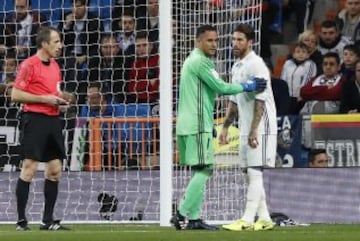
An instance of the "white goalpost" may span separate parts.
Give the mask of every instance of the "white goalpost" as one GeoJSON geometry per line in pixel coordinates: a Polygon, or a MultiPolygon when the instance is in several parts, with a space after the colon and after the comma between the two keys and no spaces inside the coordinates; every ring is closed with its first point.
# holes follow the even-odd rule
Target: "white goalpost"
{"type": "MultiPolygon", "coordinates": [[[[131,9],[135,27],[132,38],[141,33],[140,24],[144,21],[150,25],[158,21],[158,37],[152,45],[158,49],[147,58],[146,66],[137,67],[125,61],[137,61],[135,44],[134,50],[121,65],[106,66],[100,61],[104,58],[100,43],[98,52],[91,54],[95,47],[87,43],[86,61],[80,70],[74,65],[70,65],[72,60],[70,56],[64,56],[62,68],[66,88],[78,95],[79,103],[73,106],[71,111],[64,116],[64,133],[66,137],[67,158],[64,162],[64,167],[54,217],[66,223],[158,223],[162,226],[169,226],[171,217],[184,192],[186,186],[191,176],[191,169],[178,166],[178,154],[176,149],[175,130],[179,78],[181,65],[194,46],[195,29],[203,24],[211,24],[217,28],[219,36],[219,47],[214,61],[220,74],[228,81],[232,61],[231,46],[231,33],[236,24],[245,22],[254,26],[256,34],[255,49],[259,52],[260,44],[261,8],[262,0],[225,0],[221,1],[199,0],[158,0],[158,16],[150,16],[156,0],[89,0],[87,8],[103,25],[102,30],[91,32],[97,33],[100,40],[105,33],[123,44],[124,38],[117,34],[123,30],[117,26],[123,13],[129,14],[131,9]],[[145,72],[148,79],[159,78],[158,97],[158,104],[139,101],[118,101],[117,95],[130,93],[131,71],[144,68],[149,68],[145,72]],[[89,116],[90,110],[83,107],[89,104],[87,98],[87,88],[93,80],[93,73],[101,84],[108,83],[109,87],[104,95],[113,97],[114,103],[110,115],[98,117],[89,116]],[[159,62],[150,68],[150,58],[157,54],[159,62]],[[121,77],[116,77],[116,71],[125,72],[121,77]],[[99,62],[92,61],[98,57],[99,62]],[[112,71],[110,75],[102,74],[112,71]]],[[[234,125],[230,131],[231,143],[227,146],[218,146],[215,138],[216,163],[213,175],[207,184],[205,201],[201,214],[202,218],[210,223],[223,223],[241,217],[245,203],[246,184],[237,158],[238,128],[234,125]]],[[[7,92],[9,83],[0,81],[0,195],[0,223],[15,223],[17,219],[15,189],[21,166],[19,154],[19,135],[17,115],[17,106],[10,103],[7,92]]],[[[64,14],[72,11],[71,1],[32,0],[32,9],[28,12],[39,12],[46,16],[48,25],[56,27],[61,26],[64,14]]],[[[43,207],[43,170],[40,168],[30,187],[30,194],[26,210],[28,221],[32,223],[41,222],[43,207]]],[[[6,2],[0,7],[0,43],[1,75],[5,76],[5,63],[9,56],[7,51],[1,51],[5,41],[1,36],[7,36],[6,25],[15,10],[13,0],[3,0],[6,2]]],[[[221,119],[224,115],[228,97],[218,96],[214,116],[218,131],[221,127],[221,119]]],[[[139,93],[145,93],[149,96],[151,91],[134,89],[139,93]]],[[[16,65],[21,62],[21,58],[15,54],[16,65]]],[[[153,31],[146,30],[150,37],[153,31]]]]}

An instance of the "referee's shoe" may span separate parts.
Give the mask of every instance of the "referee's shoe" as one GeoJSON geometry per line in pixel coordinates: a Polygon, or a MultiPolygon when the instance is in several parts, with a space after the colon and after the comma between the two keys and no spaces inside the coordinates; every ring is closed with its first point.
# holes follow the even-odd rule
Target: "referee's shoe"
{"type": "Polygon", "coordinates": [[[28,222],[25,220],[21,220],[17,222],[16,225],[16,231],[30,231],[30,228],[28,226],[28,222]]]}
{"type": "Polygon", "coordinates": [[[56,220],[50,223],[41,223],[40,226],[40,230],[57,231],[66,231],[70,230],[69,228],[65,227],[60,224],[60,220],[56,220]]]}

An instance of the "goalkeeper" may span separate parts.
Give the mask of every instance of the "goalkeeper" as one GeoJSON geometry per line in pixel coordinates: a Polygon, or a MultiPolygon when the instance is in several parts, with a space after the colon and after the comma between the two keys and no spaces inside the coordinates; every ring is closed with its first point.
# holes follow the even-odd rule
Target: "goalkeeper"
{"type": "Polygon", "coordinates": [[[207,224],[200,219],[200,211],[203,201],[206,182],[212,174],[214,164],[212,138],[213,128],[213,114],[216,94],[236,94],[242,92],[263,91],[266,87],[266,80],[259,78],[254,78],[245,83],[237,84],[229,84],[224,82],[219,76],[215,69],[215,65],[210,58],[216,54],[218,37],[215,28],[209,25],[203,25],[197,29],[196,36],[196,47],[184,62],[181,72],[179,105],[176,130],[178,146],[180,153],[180,164],[186,166],[192,166],[193,175],[186,189],[184,197],[180,203],[179,207],[171,221],[177,230],[188,229],[219,230],[216,226],[212,226],[207,224]],[[185,225],[185,218],[188,214],[189,222],[185,225]]]}

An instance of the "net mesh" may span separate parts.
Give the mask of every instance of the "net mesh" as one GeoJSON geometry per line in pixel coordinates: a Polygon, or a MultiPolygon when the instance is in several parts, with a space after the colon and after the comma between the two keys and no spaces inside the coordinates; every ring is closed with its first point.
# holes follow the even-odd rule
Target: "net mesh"
{"type": "MultiPolygon", "coordinates": [[[[64,116],[64,130],[67,152],[57,205],[55,209],[55,217],[68,221],[87,222],[98,222],[102,220],[127,221],[141,220],[158,222],[160,216],[159,123],[158,89],[141,89],[138,82],[130,88],[133,78],[142,75],[156,83],[159,74],[157,49],[158,45],[158,17],[157,0],[124,1],[102,0],[90,0],[86,9],[92,25],[82,20],[66,27],[66,15],[75,14],[71,0],[48,1],[32,0],[30,13],[37,25],[29,29],[26,21],[16,25],[15,29],[9,27],[20,9],[14,7],[14,0],[5,0],[0,9],[1,24],[0,53],[2,60],[0,122],[0,161],[3,172],[0,173],[0,209],[5,211],[0,213],[0,222],[14,221],[17,219],[14,192],[21,164],[18,137],[19,136],[17,115],[19,106],[10,103],[9,98],[12,82],[16,72],[6,67],[13,57],[15,66],[35,51],[32,37],[36,37],[35,27],[47,24],[58,28],[62,35],[64,42],[63,54],[58,60],[63,72],[64,84],[63,89],[77,94],[77,103],[64,116]],[[141,45],[134,45],[136,36],[145,30],[153,50],[146,58],[136,58],[141,45]],[[107,115],[99,115],[89,106],[96,98],[105,99],[104,103],[97,105],[103,108],[111,100],[107,115]],[[132,21],[134,29],[133,33],[126,33],[126,25],[132,21]],[[16,46],[26,46],[21,54],[16,46]],[[105,62],[107,53],[113,61],[105,62]],[[90,91],[90,87],[99,88],[94,93],[90,91]],[[140,59],[139,66],[132,63],[140,59]],[[86,30],[80,33],[84,25],[86,30]],[[117,47],[120,54],[116,56],[117,47]]],[[[230,47],[231,32],[235,25],[241,22],[247,22],[254,26],[256,33],[255,50],[259,51],[261,0],[235,0],[213,1],[221,5],[215,5],[210,1],[183,1],[173,0],[173,44],[173,105],[176,112],[179,75],[181,65],[194,46],[194,36],[196,28],[202,24],[209,23],[217,27],[219,35],[219,50],[214,60],[219,71],[226,81],[233,60],[230,47]]],[[[208,182],[202,216],[205,220],[220,221],[236,219],[241,215],[244,206],[246,186],[235,154],[237,149],[236,143],[231,147],[217,150],[215,174],[208,182]]],[[[41,221],[43,205],[43,168],[41,164],[39,170],[31,185],[27,211],[29,221],[41,221]]],[[[178,203],[191,176],[191,170],[177,166],[178,156],[174,149],[173,181],[173,208],[178,203]]],[[[226,98],[218,96],[214,118],[218,119],[224,116],[226,104],[226,98]]]]}

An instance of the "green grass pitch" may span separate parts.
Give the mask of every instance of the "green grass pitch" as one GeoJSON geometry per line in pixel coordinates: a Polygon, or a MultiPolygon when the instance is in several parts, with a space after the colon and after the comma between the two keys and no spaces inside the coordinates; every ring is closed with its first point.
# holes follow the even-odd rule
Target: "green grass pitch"
{"type": "Polygon", "coordinates": [[[69,231],[42,231],[38,230],[38,226],[30,225],[32,230],[28,232],[19,232],[15,231],[15,225],[6,225],[0,224],[0,240],[3,241],[108,241],[113,241],[117,240],[126,241],[198,241],[356,241],[360,240],[360,225],[334,225],[316,224],[306,227],[277,227],[273,230],[269,231],[256,232],[252,231],[240,232],[233,232],[222,230],[213,232],[203,231],[177,231],[169,227],[160,227],[157,225],[131,225],[119,224],[97,225],[65,225],[73,230],[69,231]]]}

